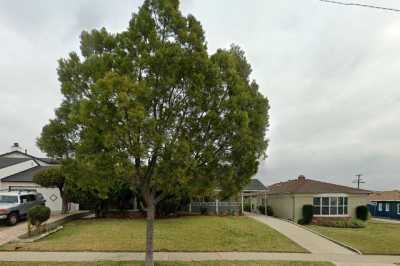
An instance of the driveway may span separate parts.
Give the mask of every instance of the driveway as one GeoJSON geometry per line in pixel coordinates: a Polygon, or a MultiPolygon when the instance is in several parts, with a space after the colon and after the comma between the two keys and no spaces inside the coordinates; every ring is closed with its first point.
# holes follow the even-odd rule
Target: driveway
{"type": "Polygon", "coordinates": [[[21,235],[27,231],[27,222],[25,221],[20,222],[14,226],[0,225],[0,245],[2,245],[15,239],[20,235],[21,235]]]}
{"type": "MultiPolygon", "coordinates": [[[[7,243],[16,239],[21,235],[27,232],[27,221],[22,221],[20,222],[14,226],[0,225],[0,245],[6,244],[7,243]]],[[[47,223],[51,223],[65,217],[65,215],[57,214],[53,214],[50,218],[47,222],[47,223]]]]}
{"type": "Polygon", "coordinates": [[[352,255],[356,254],[356,253],[335,243],[320,236],[290,222],[275,218],[262,215],[248,215],[251,217],[271,227],[286,236],[290,239],[295,242],[309,251],[313,254],[331,254],[352,255]]]}

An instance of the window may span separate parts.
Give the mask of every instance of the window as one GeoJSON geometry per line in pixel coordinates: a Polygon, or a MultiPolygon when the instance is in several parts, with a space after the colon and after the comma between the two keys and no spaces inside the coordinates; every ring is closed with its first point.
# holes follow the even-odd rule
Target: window
{"type": "Polygon", "coordinates": [[[317,197],[316,196],[313,200],[314,212],[315,215],[321,215],[321,198],[317,197]]]}
{"type": "Polygon", "coordinates": [[[18,203],[18,197],[16,196],[0,195],[0,203],[18,203]]]}
{"type": "Polygon", "coordinates": [[[348,200],[347,196],[326,196],[322,195],[324,196],[318,196],[313,198],[314,214],[314,215],[319,216],[346,216],[348,213],[348,200]]]}
{"type": "Polygon", "coordinates": [[[382,203],[378,203],[378,211],[381,212],[383,211],[383,204],[382,203]]]}
{"type": "Polygon", "coordinates": [[[388,212],[390,211],[390,204],[388,203],[386,203],[385,211],[388,212]]]}
{"type": "Polygon", "coordinates": [[[397,206],[397,214],[400,215],[400,203],[398,203],[397,206]]]}
{"type": "Polygon", "coordinates": [[[32,202],[36,200],[36,199],[35,195],[22,195],[24,196],[20,196],[21,202],[23,203],[32,202]]]}
{"type": "Polygon", "coordinates": [[[329,215],[329,197],[323,197],[322,200],[322,210],[321,214],[324,215],[329,215]]]}

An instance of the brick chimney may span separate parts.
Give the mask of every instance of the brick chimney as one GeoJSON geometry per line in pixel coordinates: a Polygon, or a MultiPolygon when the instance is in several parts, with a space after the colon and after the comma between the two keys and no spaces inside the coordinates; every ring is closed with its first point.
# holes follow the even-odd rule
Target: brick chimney
{"type": "Polygon", "coordinates": [[[303,175],[298,176],[298,180],[297,178],[298,183],[302,184],[306,182],[306,177],[303,175]]]}

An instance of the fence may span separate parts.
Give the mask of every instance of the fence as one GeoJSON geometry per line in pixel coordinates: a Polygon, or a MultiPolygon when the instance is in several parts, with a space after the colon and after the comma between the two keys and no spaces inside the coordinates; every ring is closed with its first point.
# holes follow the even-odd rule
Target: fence
{"type": "Polygon", "coordinates": [[[200,213],[203,211],[209,213],[221,214],[234,212],[237,213],[241,213],[242,211],[242,206],[241,202],[233,202],[221,201],[215,200],[217,201],[207,202],[193,202],[189,204],[189,212],[194,213],[200,213]]]}

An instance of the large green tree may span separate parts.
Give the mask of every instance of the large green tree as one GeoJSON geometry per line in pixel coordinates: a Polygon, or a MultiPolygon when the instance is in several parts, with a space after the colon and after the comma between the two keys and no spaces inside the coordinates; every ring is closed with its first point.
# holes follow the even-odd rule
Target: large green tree
{"type": "Polygon", "coordinates": [[[257,171],[259,162],[265,155],[267,144],[265,133],[268,126],[268,100],[259,92],[257,83],[250,80],[251,69],[240,47],[234,46],[227,50],[218,50],[213,55],[208,54],[203,30],[200,23],[191,15],[183,16],[179,10],[179,0],[146,0],[133,16],[126,31],[113,35],[104,29],[81,33],[81,55],[72,52],[68,58],[60,60],[58,71],[64,101],[56,113],[57,118],[45,127],[38,142],[43,150],[53,155],[69,157],[77,167],[88,173],[82,182],[92,179],[104,181],[100,187],[107,188],[107,180],[126,175],[144,199],[147,221],[146,265],[153,265],[153,230],[156,205],[166,196],[184,187],[189,191],[198,192],[218,188],[230,194],[237,193],[257,171]],[[57,146],[51,144],[57,142],[57,146]]]}

